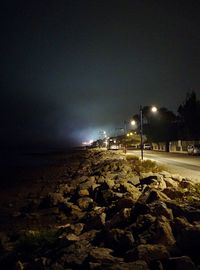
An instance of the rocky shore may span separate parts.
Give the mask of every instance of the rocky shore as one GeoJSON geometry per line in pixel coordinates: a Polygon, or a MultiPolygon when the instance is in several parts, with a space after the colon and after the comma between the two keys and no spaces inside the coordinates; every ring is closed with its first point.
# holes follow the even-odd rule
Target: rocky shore
{"type": "Polygon", "coordinates": [[[118,152],[93,150],[78,151],[70,155],[59,174],[52,179],[42,177],[37,183],[37,188],[35,192],[29,192],[23,196],[19,196],[9,203],[11,224],[1,228],[0,237],[0,269],[55,270],[71,269],[112,270],[196,270],[200,268],[200,184],[194,184],[191,180],[179,175],[174,175],[158,167],[155,163],[148,161],[141,162],[138,158],[118,152]]]}

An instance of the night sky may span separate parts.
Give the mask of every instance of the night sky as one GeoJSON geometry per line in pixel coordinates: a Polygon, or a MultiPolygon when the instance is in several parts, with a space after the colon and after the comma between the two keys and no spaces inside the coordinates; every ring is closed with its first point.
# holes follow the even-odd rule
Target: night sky
{"type": "Polygon", "coordinates": [[[53,144],[65,145],[99,138],[101,130],[106,130],[109,134],[114,133],[116,128],[123,127],[123,122],[138,112],[139,105],[156,105],[160,107],[164,106],[176,113],[178,107],[184,100],[188,90],[193,88],[200,97],[200,1],[189,1],[123,0],[119,1],[83,0],[35,0],[19,1],[7,1],[6,6],[1,5],[0,80],[1,93],[0,104],[1,108],[0,143],[4,145],[31,144],[37,143],[42,145],[53,144]]]}

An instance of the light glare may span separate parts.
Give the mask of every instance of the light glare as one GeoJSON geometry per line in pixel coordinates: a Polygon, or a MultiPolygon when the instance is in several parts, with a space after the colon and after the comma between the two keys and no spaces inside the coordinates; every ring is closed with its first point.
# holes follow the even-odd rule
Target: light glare
{"type": "Polygon", "coordinates": [[[136,125],[136,121],[134,120],[132,120],[131,123],[131,125],[136,125]]]}
{"type": "Polygon", "coordinates": [[[151,111],[155,113],[156,111],[157,113],[157,107],[153,106],[151,109],[151,111]]]}

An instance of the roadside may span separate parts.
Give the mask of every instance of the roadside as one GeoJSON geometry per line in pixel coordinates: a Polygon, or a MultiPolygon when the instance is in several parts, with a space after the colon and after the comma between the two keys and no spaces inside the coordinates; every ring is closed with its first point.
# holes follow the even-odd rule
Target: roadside
{"type": "MultiPolygon", "coordinates": [[[[155,161],[162,165],[166,167],[166,169],[173,173],[177,173],[191,179],[193,181],[197,183],[200,183],[200,157],[198,156],[191,156],[179,153],[167,153],[155,151],[145,151],[144,154],[144,159],[149,159],[153,161],[155,161]]],[[[140,151],[135,151],[130,150],[126,153],[131,154],[140,157],[140,151]]]]}

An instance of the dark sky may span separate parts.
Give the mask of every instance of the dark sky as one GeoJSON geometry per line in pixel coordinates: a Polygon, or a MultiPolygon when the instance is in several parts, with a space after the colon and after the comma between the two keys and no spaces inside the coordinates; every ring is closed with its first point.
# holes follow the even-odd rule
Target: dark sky
{"type": "Polygon", "coordinates": [[[184,101],[186,93],[189,89],[195,90],[199,98],[200,92],[200,1],[180,1],[132,0],[128,1],[74,0],[35,0],[19,1],[7,1],[6,6],[1,6],[0,80],[1,94],[0,104],[1,108],[0,121],[1,119],[0,133],[1,143],[30,143],[39,142],[45,144],[51,142],[67,143],[71,141],[78,142],[85,140],[98,138],[101,130],[114,132],[115,128],[123,126],[123,121],[130,119],[132,115],[138,112],[139,105],[156,105],[160,107],[164,106],[175,112],[180,104],[184,101]]]}

